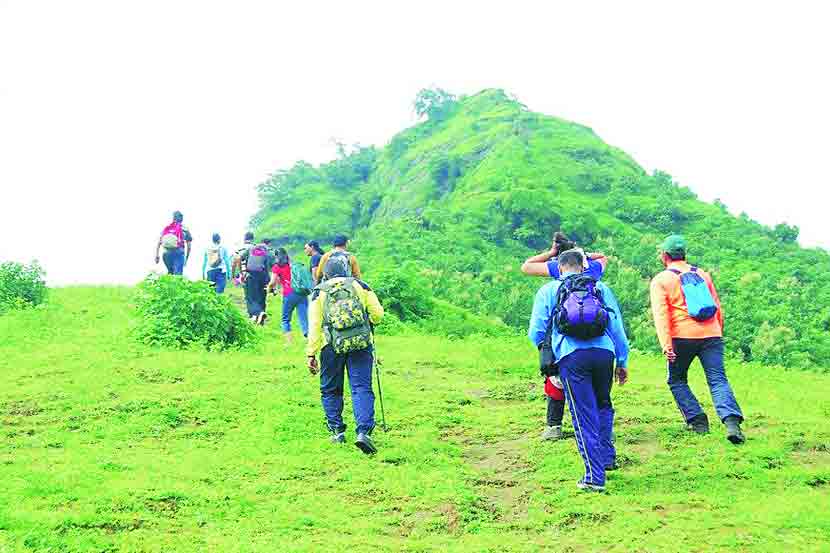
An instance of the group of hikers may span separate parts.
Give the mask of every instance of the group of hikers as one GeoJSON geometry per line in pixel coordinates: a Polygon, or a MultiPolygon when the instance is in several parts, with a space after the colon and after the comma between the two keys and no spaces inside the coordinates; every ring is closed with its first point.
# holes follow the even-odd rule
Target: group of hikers
{"type": "MultiPolygon", "coordinates": [[[[269,241],[255,242],[253,233],[246,233],[244,246],[230,256],[216,233],[204,255],[202,274],[221,294],[229,277],[243,284],[248,312],[253,324],[265,324],[267,293],[282,288],[282,329],[288,341],[291,337],[291,316],[296,309],[306,344],[307,367],[313,376],[319,373],[322,405],[332,442],[346,442],[346,425],[342,418],[344,375],[348,370],[356,429],[355,445],[368,455],[378,451],[370,435],[375,427],[375,398],[371,377],[375,365],[374,326],[382,320],[384,310],[377,296],[363,280],[357,258],[348,251],[348,237],[336,235],[331,251],[324,252],[317,241],[306,242],[304,249],[310,264],[292,263],[284,248],[272,249],[269,241]]],[[[521,267],[524,274],[549,278],[535,296],[527,335],[539,351],[547,405],[546,425],[542,440],[563,439],[562,423],[566,402],[571,414],[576,446],[585,466],[585,474],[576,484],[583,491],[604,491],[607,471],[617,470],[611,390],[614,379],[621,385],[627,383],[629,348],[621,310],[611,288],[601,280],[609,261],[603,253],[587,253],[557,230],[550,249],[526,260],[521,267]]],[[[693,359],[700,359],[718,417],[725,426],[727,439],[736,445],[745,441],[741,428],[743,416],[724,369],[723,310],[710,274],[686,261],[687,243],[681,235],[669,235],[658,247],[664,269],[651,280],[650,299],[657,336],[667,363],[667,383],[688,430],[701,434],[709,433],[709,420],[689,386],[687,376],[693,359]]],[[[191,252],[191,234],[182,224],[182,213],[174,212],[173,221],[163,229],[155,252],[158,264],[160,247],[169,273],[179,275],[191,252]]]]}

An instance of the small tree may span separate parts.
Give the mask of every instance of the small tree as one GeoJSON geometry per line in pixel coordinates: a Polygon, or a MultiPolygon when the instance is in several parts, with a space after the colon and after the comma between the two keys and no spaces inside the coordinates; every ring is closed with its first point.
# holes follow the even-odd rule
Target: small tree
{"type": "Polygon", "coordinates": [[[413,106],[416,113],[420,118],[426,116],[429,120],[440,120],[446,118],[451,112],[457,101],[456,97],[448,91],[440,88],[434,89],[423,89],[419,91],[414,101],[413,106]]]}

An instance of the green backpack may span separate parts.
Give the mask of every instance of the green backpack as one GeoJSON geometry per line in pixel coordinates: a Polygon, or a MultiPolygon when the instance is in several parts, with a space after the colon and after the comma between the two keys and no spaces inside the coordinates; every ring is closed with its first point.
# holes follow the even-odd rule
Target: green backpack
{"type": "Polygon", "coordinates": [[[326,295],[323,307],[323,324],[327,339],[337,354],[343,354],[368,348],[372,345],[371,336],[372,332],[367,312],[354,288],[355,278],[346,278],[333,283],[326,283],[320,286],[321,291],[325,291],[326,295]]]}
{"type": "Polygon", "coordinates": [[[291,287],[298,295],[306,296],[310,294],[312,289],[314,286],[309,269],[303,264],[295,262],[291,262],[291,287]]]}

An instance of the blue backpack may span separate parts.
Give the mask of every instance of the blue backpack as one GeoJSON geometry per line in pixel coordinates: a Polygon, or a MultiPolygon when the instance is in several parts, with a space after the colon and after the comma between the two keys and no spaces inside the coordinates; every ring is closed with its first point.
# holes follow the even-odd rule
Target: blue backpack
{"type": "Polygon", "coordinates": [[[710,291],[704,279],[697,272],[699,268],[692,266],[689,272],[684,273],[676,269],[670,269],[668,270],[678,275],[681,280],[681,288],[686,302],[689,315],[694,319],[701,322],[710,320],[717,312],[717,307],[710,291]]]}

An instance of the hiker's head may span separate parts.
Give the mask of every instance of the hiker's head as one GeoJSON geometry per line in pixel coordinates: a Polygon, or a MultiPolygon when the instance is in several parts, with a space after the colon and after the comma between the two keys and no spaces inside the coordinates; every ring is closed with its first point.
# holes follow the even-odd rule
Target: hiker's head
{"type": "Polygon", "coordinates": [[[340,234],[335,237],[333,241],[333,246],[337,248],[346,248],[349,240],[345,235],[340,234]]]}
{"type": "Polygon", "coordinates": [[[582,273],[584,259],[581,252],[575,249],[572,249],[559,254],[558,259],[560,273],[582,273]]]}
{"type": "Polygon", "coordinates": [[[219,234],[218,233],[214,233],[212,236],[212,240],[214,244],[219,244],[221,240],[221,238],[219,234]]]}
{"type": "Polygon", "coordinates": [[[310,256],[314,255],[316,253],[321,254],[323,253],[318,241],[314,240],[305,243],[304,250],[307,255],[310,256]]]}
{"type": "Polygon", "coordinates": [[[173,221],[176,222],[181,223],[183,220],[183,214],[179,211],[178,210],[173,212],[173,221]]]}
{"type": "Polygon", "coordinates": [[[254,239],[254,233],[250,231],[247,231],[244,236],[244,240],[247,242],[252,242],[254,239]]]}
{"type": "Polygon", "coordinates": [[[267,246],[269,246],[271,245],[273,240],[270,238],[265,238],[261,241],[267,246]]]}
{"type": "Polygon", "coordinates": [[[284,248],[281,247],[276,250],[276,261],[277,265],[282,266],[288,265],[290,261],[287,252],[284,248]]]}
{"type": "Polygon", "coordinates": [[[350,268],[348,265],[348,260],[346,256],[342,255],[335,255],[328,259],[323,269],[323,275],[326,280],[339,277],[347,277],[350,273],[350,268]]]}
{"type": "Polygon", "coordinates": [[[557,231],[554,235],[553,243],[555,250],[556,255],[575,248],[576,244],[572,241],[568,239],[566,235],[560,231],[557,231]]]}
{"type": "Polygon", "coordinates": [[[660,258],[664,265],[667,265],[673,261],[681,261],[686,259],[686,250],[687,246],[684,237],[680,235],[670,235],[660,244],[658,249],[660,254],[660,258]]]}

